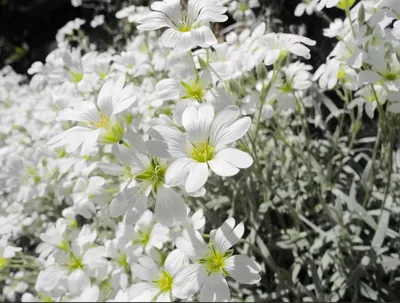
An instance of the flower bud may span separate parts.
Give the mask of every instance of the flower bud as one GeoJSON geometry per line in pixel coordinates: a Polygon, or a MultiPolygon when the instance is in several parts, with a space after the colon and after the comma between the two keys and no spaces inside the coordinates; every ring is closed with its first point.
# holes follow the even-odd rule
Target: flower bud
{"type": "Polygon", "coordinates": [[[240,86],[236,80],[233,80],[229,81],[229,88],[232,93],[237,94],[240,92],[240,86]]]}
{"type": "Polygon", "coordinates": [[[258,80],[262,80],[266,79],[267,74],[267,70],[264,64],[262,63],[260,64],[256,67],[256,71],[258,80]]]}
{"type": "Polygon", "coordinates": [[[198,59],[200,67],[203,69],[207,67],[207,64],[199,55],[198,59]]]}
{"type": "Polygon", "coordinates": [[[365,9],[363,4],[361,4],[358,14],[358,21],[360,25],[364,23],[365,21],[365,9]]]}
{"type": "Polygon", "coordinates": [[[337,5],[338,8],[344,10],[350,9],[354,4],[355,2],[355,0],[340,0],[337,5]]]}

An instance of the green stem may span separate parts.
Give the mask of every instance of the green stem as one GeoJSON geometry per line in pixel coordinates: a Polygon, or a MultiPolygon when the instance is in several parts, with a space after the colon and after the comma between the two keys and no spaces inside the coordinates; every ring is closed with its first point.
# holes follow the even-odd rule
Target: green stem
{"type": "Polygon", "coordinates": [[[355,38],[356,36],[354,27],[351,16],[350,9],[348,8],[345,10],[346,16],[349,20],[350,25],[353,37],[355,38]]]}
{"type": "Polygon", "coordinates": [[[370,175],[371,177],[370,184],[367,184],[366,194],[364,198],[363,205],[364,209],[365,208],[369,201],[374,184],[375,178],[375,165],[379,144],[380,146],[381,134],[381,130],[379,126],[378,128],[378,132],[374,146],[373,151],[373,153],[371,161],[371,170],[370,175]]]}
{"type": "Polygon", "coordinates": [[[387,184],[385,189],[384,198],[381,209],[381,214],[385,206],[387,197],[388,197],[391,185],[392,174],[393,168],[393,158],[394,146],[395,132],[395,128],[392,127],[390,130],[389,141],[390,139],[389,146],[388,169],[388,173],[387,184]]]}
{"type": "Polygon", "coordinates": [[[280,63],[279,63],[277,67],[274,67],[273,75],[266,87],[263,83],[263,85],[262,90],[260,96],[260,106],[257,114],[256,127],[254,137],[254,143],[256,143],[258,137],[258,133],[260,129],[261,119],[263,108],[265,103],[265,99],[266,99],[272,86],[276,79],[276,77],[279,71],[280,63]]]}

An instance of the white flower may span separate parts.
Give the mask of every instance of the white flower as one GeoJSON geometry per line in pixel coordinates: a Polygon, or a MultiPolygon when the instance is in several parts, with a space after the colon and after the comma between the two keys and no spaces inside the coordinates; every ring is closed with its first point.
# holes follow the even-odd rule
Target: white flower
{"type": "Polygon", "coordinates": [[[162,249],[164,243],[169,240],[169,228],[155,222],[153,214],[150,210],[146,210],[143,214],[139,221],[132,227],[128,225],[124,226],[124,231],[126,234],[126,236],[132,238],[132,243],[136,245],[140,245],[144,250],[148,254],[153,248],[162,249]]]}
{"type": "Polygon", "coordinates": [[[63,82],[67,79],[76,86],[79,91],[84,92],[89,92],[93,91],[99,80],[99,76],[94,72],[93,68],[97,53],[93,52],[89,52],[82,56],[81,56],[79,48],[69,51],[65,51],[62,56],[63,64],[63,69],[57,69],[53,77],[58,78],[58,82],[63,82]]]}
{"type": "Polygon", "coordinates": [[[324,28],[323,31],[324,36],[331,38],[335,37],[344,38],[349,32],[349,26],[345,26],[346,24],[342,19],[338,18],[337,18],[332,22],[330,23],[329,28],[324,28]]]}
{"type": "Polygon", "coordinates": [[[337,5],[337,3],[341,0],[319,0],[318,3],[317,9],[320,10],[321,10],[325,7],[327,8],[331,8],[337,5]]]}
{"type": "Polygon", "coordinates": [[[127,18],[130,14],[135,12],[136,8],[136,6],[135,5],[132,5],[125,7],[117,12],[115,15],[116,18],[119,19],[127,18]]]}
{"type": "Polygon", "coordinates": [[[209,64],[212,69],[211,72],[212,74],[216,73],[216,80],[220,79],[225,80],[229,80],[233,78],[238,76],[241,65],[243,64],[242,59],[243,55],[237,47],[226,43],[220,43],[217,45],[213,46],[213,50],[206,53],[201,54],[201,58],[205,61],[209,60],[209,64]]]}
{"type": "Polygon", "coordinates": [[[103,24],[104,22],[104,17],[105,19],[104,15],[100,14],[100,15],[95,16],[93,20],[92,20],[90,24],[92,28],[96,28],[98,26],[103,24]]]}
{"type": "Polygon", "coordinates": [[[329,8],[335,7],[336,6],[342,9],[346,9],[351,7],[355,2],[355,0],[319,0],[317,8],[318,10],[322,10],[324,7],[329,8]]]}
{"type": "Polygon", "coordinates": [[[306,37],[291,34],[281,33],[278,34],[274,33],[270,33],[261,37],[254,43],[253,50],[257,62],[264,60],[265,65],[271,65],[278,61],[278,60],[282,60],[291,53],[295,55],[309,59],[311,58],[309,49],[304,45],[312,46],[316,44],[316,42],[306,37]]]}
{"type": "Polygon", "coordinates": [[[159,159],[148,154],[146,145],[141,136],[132,132],[125,134],[125,142],[129,147],[119,145],[114,147],[114,153],[120,161],[126,165],[131,178],[137,181],[136,187],[125,189],[114,198],[110,205],[110,213],[112,217],[117,217],[125,214],[125,220],[135,223],[141,216],[147,205],[147,198],[152,192],[156,201],[155,206],[155,216],[157,221],[166,226],[178,224],[187,219],[186,207],[183,198],[171,188],[165,185],[165,173],[167,169],[167,161],[159,159]]]}
{"type": "Polygon", "coordinates": [[[128,22],[133,23],[138,23],[141,18],[146,14],[150,12],[150,8],[146,6],[138,6],[133,5],[126,7],[119,11],[115,15],[117,19],[122,19],[127,18],[128,22]]]}
{"type": "Polygon", "coordinates": [[[8,259],[10,259],[14,257],[16,253],[22,250],[22,248],[9,245],[8,244],[8,236],[2,236],[0,239],[0,271],[6,267],[7,265],[8,259]]]}
{"type": "Polygon", "coordinates": [[[88,219],[92,218],[93,214],[96,214],[96,210],[95,203],[103,202],[104,196],[104,189],[105,179],[97,176],[93,176],[87,180],[83,177],[78,178],[73,188],[72,198],[76,209],[77,213],[88,219]]]}
{"type": "Polygon", "coordinates": [[[371,70],[362,70],[359,74],[359,80],[360,84],[374,84],[380,81],[382,81],[386,87],[390,90],[395,91],[399,90],[400,84],[400,62],[395,52],[391,52],[387,53],[385,49],[385,45],[379,45],[377,46],[370,46],[368,50],[368,62],[371,66],[371,70]]]}
{"type": "MultiPolygon", "coordinates": [[[[249,94],[244,97],[242,106],[240,107],[241,111],[244,115],[248,115],[253,114],[255,113],[257,109],[257,105],[259,104],[260,100],[260,94],[256,89],[255,91],[251,91],[249,94]]],[[[270,102],[274,101],[273,99],[269,98],[267,98],[263,107],[261,115],[262,119],[269,119],[273,116],[274,110],[270,103],[270,102]]]]}
{"type": "Polygon", "coordinates": [[[112,144],[121,142],[125,131],[124,120],[120,117],[123,112],[133,105],[136,99],[133,93],[133,86],[129,85],[124,88],[125,77],[121,76],[115,81],[111,78],[108,79],[100,90],[96,103],[85,101],[76,103],[73,108],[67,108],[62,110],[59,114],[60,120],[69,120],[82,122],[86,126],[75,126],[60,134],[52,138],[48,143],[54,148],[65,147],[67,152],[73,152],[82,145],[81,155],[87,155],[93,148],[97,142],[112,144]]]}
{"type": "Polygon", "coordinates": [[[400,40],[400,21],[396,21],[393,25],[392,34],[396,39],[400,40]]]}
{"type": "Polygon", "coordinates": [[[71,0],[71,4],[75,7],[78,7],[82,5],[82,1],[84,0],[71,0]]]}
{"type": "Polygon", "coordinates": [[[307,15],[311,15],[316,11],[318,0],[303,0],[296,6],[295,10],[294,15],[298,17],[302,16],[306,11],[307,15]]]}
{"type": "Polygon", "coordinates": [[[200,302],[220,302],[224,300],[230,300],[230,292],[225,278],[227,275],[240,283],[249,284],[255,284],[261,280],[259,273],[261,269],[260,265],[248,257],[240,255],[233,255],[233,251],[229,249],[237,243],[244,233],[244,227],[242,223],[238,224],[235,228],[235,219],[229,218],[215,232],[211,234],[211,240],[207,246],[200,234],[194,230],[184,230],[183,237],[176,239],[176,245],[179,250],[189,257],[189,259],[196,263],[187,266],[179,272],[174,279],[175,283],[174,294],[179,298],[185,299],[195,295],[200,289],[200,302]]]}
{"type": "Polygon", "coordinates": [[[29,284],[23,280],[26,279],[28,275],[26,272],[20,271],[14,274],[14,275],[9,277],[10,279],[11,280],[6,280],[6,285],[2,288],[3,293],[8,301],[13,302],[17,301],[17,295],[20,294],[25,293],[25,291],[29,288],[29,284]],[[9,284],[8,285],[8,281],[13,281],[9,284]]]}
{"type": "Polygon", "coordinates": [[[101,279],[107,274],[108,261],[104,258],[107,256],[105,248],[101,246],[97,246],[93,245],[97,235],[95,231],[92,232],[88,225],[84,225],[77,238],[70,242],[69,241],[64,243],[57,255],[55,255],[57,263],[49,266],[39,274],[37,282],[37,288],[49,292],[59,288],[61,286],[66,286],[69,292],[73,295],[79,295],[86,287],[90,286],[90,277],[92,276],[101,279]]]}
{"type": "Polygon", "coordinates": [[[176,249],[169,253],[162,267],[158,266],[150,257],[144,256],[139,258],[139,263],[132,266],[132,272],[134,272],[136,277],[145,282],[137,283],[130,287],[128,292],[130,299],[135,298],[137,302],[137,298],[138,294],[143,301],[171,302],[175,286],[174,279],[177,272],[181,269],[185,259],[185,256],[178,250],[176,249]]]}
{"type": "Polygon", "coordinates": [[[280,108],[286,111],[290,109],[294,110],[296,105],[296,99],[294,95],[296,91],[298,95],[303,93],[303,91],[309,88],[312,84],[311,80],[311,76],[310,71],[313,67],[300,62],[296,62],[284,67],[283,67],[274,84],[274,86],[270,93],[269,98],[276,100],[280,108]]]}
{"type": "Polygon", "coordinates": [[[200,232],[204,229],[205,223],[206,221],[204,215],[203,209],[199,209],[195,212],[194,212],[192,216],[189,216],[190,212],[190,208],[188,206],[187,208],[187,213],[188,215],[186,221],[185,221],[179,225],[177,225],[170,230],[171,237],[172,239],[172,243],[175,243],[176,238],[181,236],[183,230],[186,229],[192,229],[197,230],[200,232]]]}
{"type": "Polygon", "coordinates": [[[138,257],[142,254],[143,250],[141,246],[133,244],[129,233],[122,233],[121,235],[117,235],[115,239],[106,241],[105,244],[108,256],[114,266],[114,268],[110,274],[111,278],[111,283],[114,289],[127,288],[129,279],[127,273],[131,264],[138,262],[138,257]]]}
{"type": "Polygon", "coordinates": [[[113,57],[114,64],[113,62],[112,68],[123,73],[126,73],[130,75],[137,76],[142,76],[149,72],[150,67],[147,63],[148,59],[147,55],[139,52],[133,51],[124,51],[119,54],[113,57]]]}
{"type": "Polygon", "coordinates": [[[66,229],[67,231],[67,226],[65,223],[65,221],[60,219],[57,220],[56,224],[52,225],[51,225],[47,228],[45,232],[40,234],[40,239],[45,243],[41,243],[42,246],[41,249],[44,249],[43,245],[50,245],[50,247],[51,251],[55,251],[57,249],[61,249],[65,244],[67,240],[66,229]]]}
{"type": "Polygon", "coordinates": [[[98,286],[96,285],[92,285],[94,286],[89,286],[85,287],[83,291],[79,295],[75,297],[70,299],[71,302],[98,302],[100,291],[98,286]]]}
{"type": "Polygon", "coordinates": [[[173,48],[179,51],[187,51],[197,46],[206,47],[217,44],[217,40],[209,27],[209,22],[223,22],[227,20],[226,12],[226,8],[220,5],[215,4],[213,0],[189,0],[187,12],[181,12],[181,7],[180,0],[164,0],[162,1],[155,1],[151,6],[153,11],[148,14],[140,21],[141,25],[137,26],[139,30],[152,30],[167,27],[160,39],[162,43],[165,47],[173,48]]]}
{"type": "Polygon", "coordinates": [[[203,101],[211,82],[211,76],[207,69],[200,73],[200,75],[193,75],[183,80],[179,81],[175,79],[164,79],[157,83],[156,88],[158,97],[163,100],[173,100],[181,98],[182,99],[194,100],[199,102],[203,102],[203,101]]]}
{"type": "Polygon", "coordinates": [[[256,17],[252,9],[253,8],[259,7],[259,3],[257,0],[253,0],[247,1],[249,0],[236,0],[231,2],[228,10],[232,15],[235,20],[240,21],[247,21],[249,25],[250,24],[254,22],[256,17]]]}
{"type": "Polygon", "coordinates": [[[321,89],[326,90],[326,89],[331,90],[336,86],[339,80],[347,89],[354,90],[358,89],[358,83],[357,74],[355,70],[347,65],[341,63],[335,58],[329,60],[324,64],[321,65],[314,74],[312,81],[317,81],[321,89]]]}
{"type": "Polygon", "coordinates": [[[387,100],[387,95],[388,95],[386,91],[383,87],[378,85],[374,85],[375,93],[373,91],[370,86],[366,86],[361,89],[355,93],[355,98],[348,106],[349,109],[353,108],[358,105],[362,109],[363,105],[365,105],[365,111],[369,118],[373,119],[375,110],[377,106],[378,101],[382,106],[387,100]],[[378,97],[378,100],[375,98],[378,97]]]}
{"type": "MultiPolygon", "coordinates": [[[[165,176],[165,181],[168,186],[183,186],[188,193],[192,193],[201,190],[208,178],[209,168],[218,175],[223,176],[232,176],[238,173],[240,168],[247,168],[252,165],[253,161],[250,155],[237,149],[228,147],[227,146],[244,136],[251,124],[251,119],[248,117],[244,117],[238,120],[240,110],[235,106],[229,106],[214,117],[214,107],[208,104],[201,104],[197,107],[192,106],[188,106],[183,113],[182,118],[182,122],[185,132],[166,126],[155,126],[149,132],[154,139],[164,142],[168,145],[168,152],[175,161],[168,167],[165,176]]],[[[152,153],[159,154],[156,141],[152,149],[152,153]]]]}

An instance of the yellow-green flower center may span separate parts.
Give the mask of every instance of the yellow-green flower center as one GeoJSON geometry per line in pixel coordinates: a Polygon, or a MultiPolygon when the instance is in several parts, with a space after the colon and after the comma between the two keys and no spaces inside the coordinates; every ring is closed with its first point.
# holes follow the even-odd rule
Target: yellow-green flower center
{"type": "Polygon", "coordinates": [[[150,232],[146,232],[141,230],[138,230],[139,238],[133,241],[134,244],[138,244],[144,246],[146,246],[148,243],[149,242],[151,233],[150,232]]]}
{"type": "Polygon", "coordinates": [[[103,80],[107,77],[108,73],[106,72],[102,72],[99,74],[99,78],[102,80],[103,80]]]}
{"type": "Polygon", "coordinates": [[[247,7],[246,3],[240,3],[239,8],[240,11],[245,12],[246,11],[248,7],[247,7]]]}
{"type": "Polygon", "coordinates": [[[39,183],[41,179],[39,175],[38,176],[38,172],[37,169],[31,167],[27,167],[27,171],[29,175],[33,178],[35,184],[39,183]]]}
{"type": "Polygon", "coordinates": [[[69,267],[71,271],[72,271],[83,268],[84,266],[81,259],[73,255],[71,257],[71,262],[69,263],[69,267]]]}
{"type": "Polygon", "coordinates": [[[132,173],[131,168],[130,166],[125,166],[122,174],[121,174],[123,178],[128,179],[132,179],[133,177],[132,173]]]}
{"type": "Polygon", "coordinates": [[[83,73],[79,72],[72,72],[71,70],[70,74],[71,72],[71,77],[73,82],[75,83],[79,83],[83,78],[83,73]]]}
{"type": "Polygon", "coordinates": [[[228,275],[228,274],[225,269],[226,262],[226,258],[227,259],[232,256],[232,251],[228,251],[224,253],[220,252],[211,244],[209,247],[209,251],[206,257],[202,259],[197,260],[197,262],[204,265],[208,273],[223,273],[224,275],[228,275]]]}
{"type": "Polygon", "coordinates": [[[191,24],[190,26],[188,18],[187,16],[183,16],[182,20],[177,24],[177,30],[181,32],[189,32],[191,29],[191,24]]]}
{"type": "Polygon", "coordinates": [[[4,257],[0,256],[0,271],[4,269],[6,267],[7,263],[7,261],[4,257]]]}
{"type": "Polygon", "coordinates": [[[124,267],[128,266],[127,257],[126,253],[122,253],[116,258],[116,262],[122,267],[124,267]]]}
{"type": "Polygon", "coordinates": [[[186,94],[181,98],[185,99],[194,99],[201,103],[203,98],[205,94],[205,90],[204,89],[199,81],[199,77],[195,77],[197,78],[191,83],[187,83],[181,80],[181,84],[185,89],[186,94]]]}
{"type": "Polygon", "coordinates": [[[103,113],[100,113],[100,116],[98,121],[97,122],[93,121],[90,121],[89,125],[94,128],[99,129],[101,128],[106,130],[106,132],[101,134],[100,138],[100,142],[105,144],[124,143],[123,140],[121,143],[121,139],[123,136],[124,132],[124,128],[123,124],[119,120],[115,122],[111,121],[110,117],[103,113]]]}
{"type": "Polygon", "coordinates": [[[290,83],[286,82],[280,89],[283,91],[281,92],[288,93],[292,92],[292,87],[290,83]]]}
{"type": "Polygon", "coordinates": [[[178,30],[182,32],[189,32],[191,28],[187,24],[183,24],[178,26],[178,30]]]}
{"type": "Polygon", "coordinates": [[[282,60],[286,58],[290,53],[288,50],[281,50],[279,54],[279,60],[282,60]]]}
{"type": "Polygon", "coordinates": [[[200,143],[200,144],[193,148],[192,153],[191,151],[191,156],[195,161],[203,163],[212,160],[215,155],[215,150],[212,146],[205,142],[200,143]]]}
{"type": "Polygon", "coordinates": [[[170,274],[165,271],[164,270],[161,274],[160,278],[158,280],[154,280],[153,283],[156,284],[156,285],[162,293],[171,291],[173,283],[173,278],[170,274]]]}
{"type": "Polygon", "coordinates": [[[70,228],[74,229],[78,228],[78,224],[77,219],[76,221],[75,219],[71,221],[69,225],[70,227],[70,228]]]}
{"type": "Polygon", "coordinates": [[[57,153],[60,158],[64,158],[67,154],[65,149],[61,149],[57,151],[57,153]]]}
{"type": "Polygon", "coordinates": [[[166,167],[160,164],[157,160],[158,159],[153,158],[148,168],[135,176],[136,179],[142,181],[146,181],[150,183],[153,187],[153,191],[157,192],[158,188],[164,184],[165,173],[167,169],[166,167]]]}
{"type": "Polygon", "coordinates": [[[337,78],[340,80],[344,79],[346,74],[343,68],[340,68],[337,74],[337,78]]]}
{"type": "Polygon", "coordinates": [[[44,296],[43,298],[42,296],[42,302],[54,302],[52,298],[48,296],[44,296]]]}
{"type": "Polygon", "coordinates": [[[58,246],[58,248],[62,250],[63,251],[68,252],[70,249],[69,242],[66,240],[62,240],[58,246]]]}
{"type": "Polygon", "coordinates": [[[91,121],[91,125],[97,128],[108,128],[111,124],[111,120],[108,116],[103,113],[100,113],[100,117],[98,121],[97,122],[91,121]]]}
{"type": "Polygon", "coordinates": [[[388,80],[391,81],[397,80],[400,76],[400,75],[393,72],[388,72],[388,73],[383,76],[388,80]]]}

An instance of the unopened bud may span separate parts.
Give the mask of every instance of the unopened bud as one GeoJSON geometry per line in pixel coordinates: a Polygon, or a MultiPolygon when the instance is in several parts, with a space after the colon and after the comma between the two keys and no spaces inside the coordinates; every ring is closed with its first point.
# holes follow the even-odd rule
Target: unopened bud
{"type": "Polygon", "coordinates": [[[340,0],[337,5],[337,7],[343,10],[346,10],[350,8],[354,5],[355,1],[356,0],[340,0]]]}
{"type": "Polygon", "coordinates": [[[262,80],[266,79],[267,74],[267,70],[264,64],[262,63],[260,64],[256,67],[256,71],[258,80],[262,80]]]}
{"type": "Polygon", "coordinates": [[[206,61],[204,61],[199,55],[198,59],[200,67],[203,69],[207,67],[207,65],[206,61]]]}
{"type": "Polygon", "coordinates": [[[240,86],[236,80],[233,80],[229,81],[229,88],[232,93],[237,94],[240,92],[240,86]]]}
{"type": "Polygon", "coordinates": [[[361,4],[360,7],[358,14],[358,21],[360,25],[364,23],[365,21],[365,9],[363,4],[361,4]]]}

